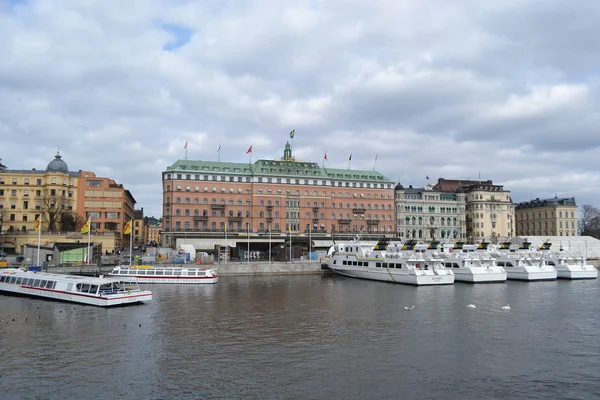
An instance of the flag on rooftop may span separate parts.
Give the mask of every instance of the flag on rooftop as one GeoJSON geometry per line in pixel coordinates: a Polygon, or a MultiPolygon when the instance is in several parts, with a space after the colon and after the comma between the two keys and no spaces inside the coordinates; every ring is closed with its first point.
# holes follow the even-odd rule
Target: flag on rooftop
{"type": "Polygon", "coordinates": [[[295,129],[291,131],[290,134],[290,138],[293,139],[295,134],[295,129]]]}
{"type": "Polygon", "coordinates": [[[251,153],[252,151],[253,146],[251,145],[248,149],[246,153],[247,154],[251,153]]]}

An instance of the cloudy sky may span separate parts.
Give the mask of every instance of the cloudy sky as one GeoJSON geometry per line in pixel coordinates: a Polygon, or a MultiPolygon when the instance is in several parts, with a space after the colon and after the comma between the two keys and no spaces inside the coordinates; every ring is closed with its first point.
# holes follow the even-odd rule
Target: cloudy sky
{"type": "Polygon", "coordinates": [[[458,0],[196,0],[0,0],[0,159],[10,169],[44,169],[58,149],[71,170],[89,170],[127,186],[147,215],[161,216],[161,172],[185,155],[184,144],[188,142],[188,159],[216,160],[221,143],[220,161],[247,162],[246,150],[253,144],[252,159],[281,157],[290,131],[295,128],[294,151],[297,158],[321,163],[327,152],[326,166],[346,169],[352,152],[352,169],[372,169],[377,154],[376,170],[405,185],[423,186],[427,179],[491,179],[511,190],[514,202],[546,197],[575,197],[578,203],[600,206],[599,154],[600,140],[600,40],[600,2],[585,0],[506,0],[500,1],[458,0]]]}

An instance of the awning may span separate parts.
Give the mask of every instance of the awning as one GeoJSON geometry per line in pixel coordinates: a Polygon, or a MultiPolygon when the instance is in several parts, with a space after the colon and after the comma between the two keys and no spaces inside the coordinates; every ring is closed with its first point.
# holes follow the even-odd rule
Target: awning
{"type": "Polygon", "coordinates": [[[443,230],[441,231],[442,235],[445,235],[447,233],[445,232],[447,231],[443,230]]]}

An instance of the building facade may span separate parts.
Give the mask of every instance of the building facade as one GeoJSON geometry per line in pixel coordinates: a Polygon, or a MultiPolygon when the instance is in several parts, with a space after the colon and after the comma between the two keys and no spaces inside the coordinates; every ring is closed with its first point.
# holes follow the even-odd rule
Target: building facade
{"type": "Polygon", "coordinates": [[[52,225],[52,230],[57,231],[61,230],[61,214],[72,214],[76,205],[78,190],[78,173],[69,171],[67,166],[58,152],[54,159],[50,162],[45,170],[12,170],[4,168],[0,171],[0,231],[11,232],[23,232],[34,231],[34,225],[37,218],[41,216],[42,230],[49,230],[49,225],[52,225]]]}
{"type": "Polygon", "coordinates": [[[143,208],[134,211],[133,232],[133,244],[141,244],[145,245],[147,242],[147,230],[146,221],[144,216],[143,208]]]}
{"type": "Polygon", "coordinates": [[[396,217],[396,229],[399,237],[406,239],[421,239],[430,241],[443,239],[464,240],[466,236],[465,194],[463,189],[459,187],[454,192],[435,190],[433,185],[428,185],[423,188],[413,188],[412,185],[406,188],[399,184],[395,187],[396,217]]]}
{"type": "Polygon", "coordinates": [[[574,197],[570,198],[560,198],[556,197],[554,198],[541,200],[537,198],[531,201],[518,203],[515,210],[518,236],[578,236],[578,226],[577,205],[574,197]]]}
{"type": "MultiPolygon", "coordinates": [[[[45,170],[12,170],[5,167],[0,168],[0,233],[13,234],[35,234],[35,220],[40,216],[42,232],[68,232],[79,231],[87,219],[92,217],[91,226],[92,235],[101,235],[113,238],[115,231],[121,239],[124,221],[133,217],[135,199],[123,186],[108,178],[100,178],[90,171],[71,171],[58,152],[45,170]]],[[[119,248],[121,244],[120,239],[115,241],[115,247],[119,248]]]]}
{"type": "Polygon", "coordinates": [[[129,220],[134,219],[134,209],[136,201],[132,195],[122,184],[118,184],[112,179],[103,177],[99,177],[94,173],[90,171],[79,171],[79,179],[76,212],[84,221],[91,217],[91,226],[92,234],[96,232],[100,233],[105,232],[118,232],[122,239],[125,225],[129,220]]]}
{"type": "Polygon", "coordinates": [[[161,244],[162,224],[161,220],[157,219],[153,217],[146,217],[146,224],[148,228],[147,231],[148,233],[147,242],[155,243],[159,245],[161,244]]]}
{"type": "Polygon", "coordinates": [[[503,185],[493,184],[492,180],[482,181],[458,180],[450,180],[439,178],[433,189],[445,192],[455,192],[459,188],[464,189],[465,199],[465,213],[466,231],[465,238],[471,242],[478,242],[484,240],[499,241],[497,240],[515,236],[515,208],[510,195],[510,191],[504,189],[503,185]]]}
{"type": "Polygon", "coordinates": [[[211,233],[245,234],[256,233],[279,233],[325,235],[345,233],[350,234],[395,234],[394,209],[394,185],[388,178],[375,171],[324,168],[313,162],[297,161],[292,155],[291,145],[285,145],[284,156],[278,160],[259,159],[254,164],[182,160],[177,161],[163,172],[163,246],[173,246],[176,238],[201,237],[211,233]]]}

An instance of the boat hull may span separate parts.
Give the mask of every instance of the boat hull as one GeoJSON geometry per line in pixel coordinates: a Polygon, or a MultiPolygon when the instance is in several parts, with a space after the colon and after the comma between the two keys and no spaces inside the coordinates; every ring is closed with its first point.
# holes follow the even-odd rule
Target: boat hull
{"type": "Polygon", "coordinates": [[[501,283],[507,281],[507,272],[503,268],[499,267],[490,268],[484,267],[479,268],[459,268],[453,269],[455,276],[455,280],[457,281],[473,283],[501,283]]]}
{"type": "Polygon", "coordinates": [[[435,274],[430,271],[416,271],[416,274],[401,274],[394,272],[390,272],[383,270],[353,269],[333,268],[330,264],[330,269],[335,273],[345,276],[355,278],[379,281],[404,284],[417,286],[440,285],[446,285],[453,284],[456,276],[452,273],[435,274]]]}
{"type": "Polygon", "coordinates": [[[97,296],[74,293],[48,289],[44,288],[39,288],[0,283],[0,291],[5,293],[29,296],[32,297],[71,302],[102,307],[107,307],[114,306],[147,302],[152,300],[152,293],[149,291],[136,292],[125,296],[121,295],[113,295],[97,296]]]}
{"type": "Polygon", "coordinates": [[[561,270],[561,269],[557,270],[557,277],[560,279],[596,279],[598,276],[598,270],[592,266],[591,268],[581,269],[565,269],[561,270]]]}
{"type": "Polygon", "coordinates": [[[518,271],[507,269],[507,279],[510,280],[533,281],[557,280],[557,272],[553,267],[552,270],[546,269],[541,269],[536,270],[532,269],[531,270],[527,269],[519,270],[518,271]]]}
{"type": "Polygon", "coordinates": [[[167,276],[162,277],[160,276],[137,276],[127,275],[111,274],[107,274],[107,276],[112,277],[119,278],[124,281],[135,282],[142,284],[216,284],[218,281],[218,277],[213,277],[209,278],[205,277],[195,277],[193,278],[189,277],[167,276]]]}

